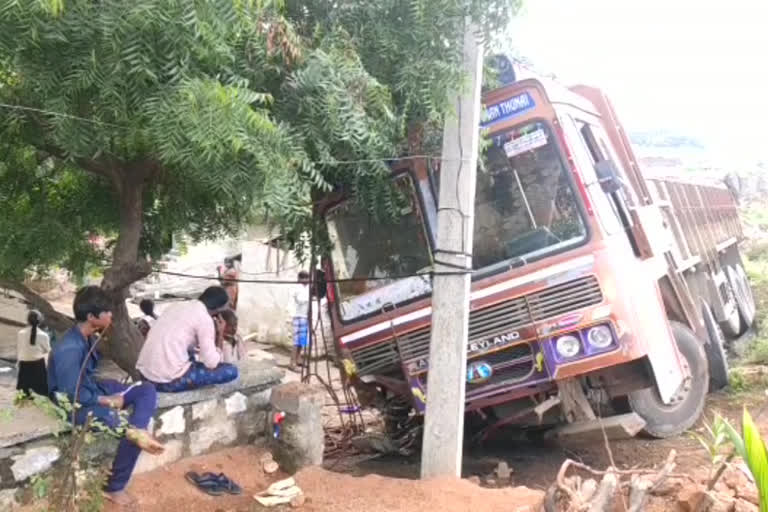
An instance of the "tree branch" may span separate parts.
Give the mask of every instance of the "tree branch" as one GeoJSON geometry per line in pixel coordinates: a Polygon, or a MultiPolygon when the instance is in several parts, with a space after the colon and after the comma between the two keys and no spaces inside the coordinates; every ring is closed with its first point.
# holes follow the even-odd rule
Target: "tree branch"
{"type": "Polygon", "coordinates": [[[6,288],[14,291],[20,294],[29,303],[36,309],[38,309],[45,317],[45,323],[58,332],[62,332],[68,330],[74,323],[74,319],[55,310],[49,301],[22,283],[10,280],[0,279],[0,287],[6,288]]]}
{"type": "Polygon", "coordinates": [[[102,287],[108,291],[113,291],[128,287],[132,283],[149,275],[152,273],[152,266],[151,262],[147,260],[143,260],[138,262],[115,266],[111,267],[105,271],[104,278],[102,282],[102,287]]]}

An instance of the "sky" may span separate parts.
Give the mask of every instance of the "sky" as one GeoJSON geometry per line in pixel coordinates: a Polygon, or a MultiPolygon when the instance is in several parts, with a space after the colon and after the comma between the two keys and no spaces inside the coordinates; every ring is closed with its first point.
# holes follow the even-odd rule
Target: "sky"
{"type": "Polygon", "coordinates": [[[768,4],[768,0],[550,0],[525,0],[525,8],[510,28],[509,43],[517,53],[530,59],[539,71],[555,74],[564,84],[585,83],[600,87],[610,96],[628,131],[665,130],[702,138],[714,152],[733,159],[768,158],[768,4]]]}

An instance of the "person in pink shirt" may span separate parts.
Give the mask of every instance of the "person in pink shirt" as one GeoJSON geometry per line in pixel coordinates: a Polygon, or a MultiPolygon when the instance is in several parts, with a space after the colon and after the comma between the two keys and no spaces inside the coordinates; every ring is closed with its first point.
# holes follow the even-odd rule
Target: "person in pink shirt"
{"type": "Polygon", "coordinates": [[[230,297],[222,286],[213,286],[206,289],[197,300],[177,304],[167,308],[154,323],[140,352],[136,367],[145,380],[154,383],[158,392],[181,392],[210,385],[226,383],[236,379],[238,375],[238,367],[223,361],[222,350],[225,323],[221,314],[227,310],[230,297]],[[197,354],[193,358],[190,354],[197,354]]]}

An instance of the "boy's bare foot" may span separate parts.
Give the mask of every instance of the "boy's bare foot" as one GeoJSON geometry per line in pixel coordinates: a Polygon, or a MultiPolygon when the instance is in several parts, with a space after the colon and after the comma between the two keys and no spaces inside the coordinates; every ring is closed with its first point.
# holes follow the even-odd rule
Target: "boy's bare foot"
{"type": "Polygon", "coordinates": [[[150,434],[145,430],[133,428],[128,428],[126,431],[126,438],[131,441],[143,450],[151,454],[156,455],[163,453],[165,448],[163,444],[158,441],[150,434]]]}
{"type": "Polygon", "coordinates": [[[105,498],[123,510],[138,510],[138,504],[136,499],[131,495],[125,491],[108,492],[104,491],[103,494],[105,498]]]}

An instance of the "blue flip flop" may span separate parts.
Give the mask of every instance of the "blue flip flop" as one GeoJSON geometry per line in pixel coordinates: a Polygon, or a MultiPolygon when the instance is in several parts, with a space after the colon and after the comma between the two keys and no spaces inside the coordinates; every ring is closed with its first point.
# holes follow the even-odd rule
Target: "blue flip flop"
{"type": "Polygon", "coordinates": [[[206,481],[215,481],[225,490],[230,494],[234,495],[238,495],[242,494],[242,488],[235,482],[227,477],[224,473],[219,473],[217,474],[213,473],[207,472],[200,475],[200,478],[206,481]]]}
{"type": "Polygon", "coordinates": [[[195,472],[189,472],[185,474],[185,478],[203,492],[212,496],[221,496],[228,492],[229,492],[226,486],[222,484],[219,478],[211,473],[205,473],[201,476],[195,472]]]}

